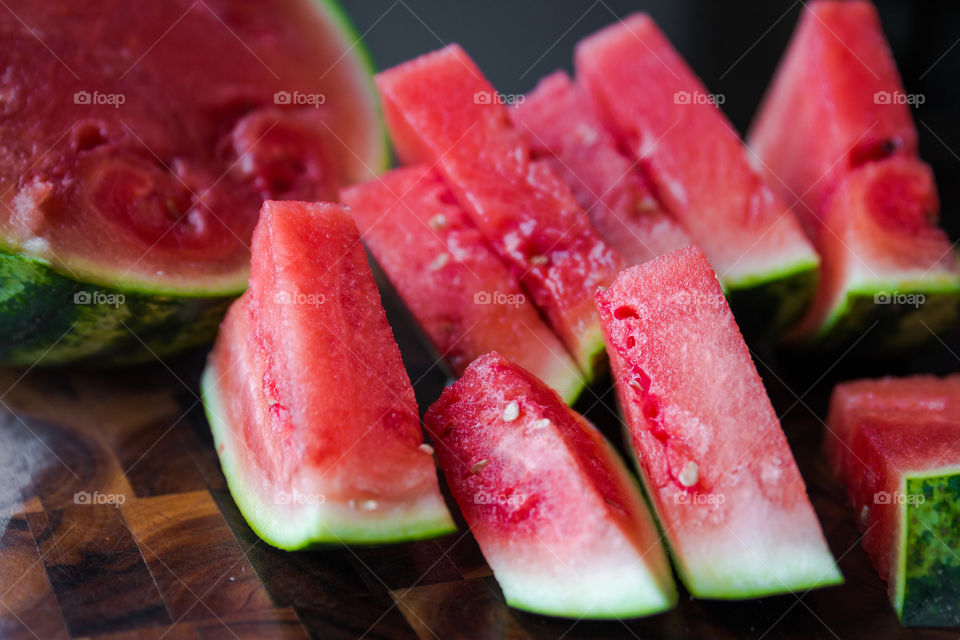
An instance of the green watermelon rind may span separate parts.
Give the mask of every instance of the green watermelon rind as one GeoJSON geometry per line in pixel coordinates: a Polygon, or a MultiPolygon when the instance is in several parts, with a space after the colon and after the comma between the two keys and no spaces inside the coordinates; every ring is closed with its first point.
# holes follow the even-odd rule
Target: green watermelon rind
{"type": "Polygon", "coordinates": [[[259,498],[259,492],[248,478],[234,454],[237,443],[230,437],[231,429],[223,418],[226,414],[218,386],[220,375],[209,364],[204,370],[201,380],[201,398],[227,484],[235,503],[251,529],[262,539],[274,547],[290,551],[337,545],[371,545],[413,541],[437,537],[455,532],[456,527],[442,499],[423,513],[402,521],[390,520],[388,526],[371,527],[370,522],[347,518],[338,521],[331,518],[326,521],[305,519],[299,522],[288,513],[279,513],[275,506],[259,498]]]}
{"type": "Polygon", "coordinates": [[[901,507],[900,530],[900,543],[897,550],[897,581],[892,587],[891,599],[902,624],[906,626],[955,626],[960,624],[960,558],[955,550],[960,547],[960,508],[957,504],[957,497],[960,493],[960,467],[944,467],[923,473],[907,473],[903,479],[901,489],[905,497],[924,495],[923,504],[906,503],[901,507]]]}
{"type": "Polygon", "coordinates": [[[760,274],[723,281],[722,286],[743,332],[748,335],[779,335],[793,325],[803,314],[813,300],[819,279],[819,261],[814,259],[800,261],[760,274]]]}
{"type": "Polygon", "coordinates": [[[930,343],[936,335],[949,330],[956,320],[960,303],[960,277],[945,275],[927,280],[884,281],[858,284],[847,289],[841,302],[834,306],[827,318],[816,331],[807,336],[788,335],[787,344],[831,349],[848,344],[869,332],[865,339],[867,343],[894,352],[930,343]],[[894,304],[877,304],[874,296],[894,293],[901,295],[922,295],[926,298],[923,304],[913,307],[894,304]]]}
{"type": "MultiPolygon", "coordinates": [[[[18,366],[40,364],[53,366],[77,363],[98,366],[118,366],[148,362],[210,343],[230,302],[246,289],[249,272],[248,265],[206,286],[167,287],[139,281],[124,281],[124,271],[80,259],[73,260],[70,267],[22,253],[21,249],[0,238],[0,318],[4,318],[0,332],[0,363],[18,366]],[[78,306],[73,303],[73,296],[82,292],[96,292],[105,296],[123,296],[125,303],[118,307],[107,305],[78,306]]],[[[352,55],[363,71],[367,97],[380,131],[369,169],[374,175],[390,167],[390,147],[381,107],[372,78],[375,68],[368,49],[337,0],[313,0],[324,20],[342,35],[347,55],[352,55]]]]}

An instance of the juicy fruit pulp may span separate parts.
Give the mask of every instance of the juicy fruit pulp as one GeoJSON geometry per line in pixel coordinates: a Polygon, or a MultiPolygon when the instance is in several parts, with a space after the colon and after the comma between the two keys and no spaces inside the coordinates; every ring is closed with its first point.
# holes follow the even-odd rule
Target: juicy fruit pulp
{"type": "Polygon", "coordinates": [[[421,538],[448,532],[454,528],[439,491],[432,455],[423,444],[416,402],[377,292],[356,228],[348,213],[339,205],[267,201],[254,235],[250,288],[229,310],[203,376],[204,403],[230,490],[249,525],[269,543],[291,550],[317,543],[373,543],[421,538]]]}
{"type": "Polygon", "coordinates": [[[672,607],[677,596],[660,538],[635,482],[616,453],[592,425],[564,405],[560,398],[530,373],[493,352],[474,361],[460,380],[448,387],[426,415],[425,424],[435,444],[440,465],[453,494],[511,606],[550,615],[575,617],[614,618],[652,614],[672,607]]]}
{"type": "Polygon", "coordinates": [[[921,626],[952,626],[960,623],[960,564],[955,551],[960,545],[960,513],[956,507],[960,483],[960,376],[939,379],[929,375],[900,379],[864,380],[838,385],[831,401],[826,447],[830,459],[846,487],[860,527],[864,533],[862,541],[881,577],[887,581],[890,599],[903,624],[921,626]]]}
{"type": "Polygon", "coordinates": [[[695,243],[703,249],[731,297],[753,299],[763,308],[754,311],[773,327],[785,326],[796,318],[810,300],[819,261],[787,203],[778,198],[753,167],[735,130],[716,106],[715,101],[647,14],[635,14],[583,40],[577,47],[575,56],[577,80],[591,95],[603,119],[640,166],[662,206],[681,222],[695,243]]]}
{"type": "Polygon", "coordinates": [[[44,361],[132,359],[130,346],[140,348],[128,329],[159,355],[212,338],[218,314],[199,312],[213,306],[219,313],[245,287],[249,265],[249,241],[263,198],[331,198],[342,184],[370,176],[365,163],[381,167],[386,154],[375,101],[362,53],[355,50],[349,27],[333,4],[294,0],[189,3],[185,0],[98,3],[95,10],[72,3],[12,1],[11,14],[0,59],[4,86],[0,140],[5,151],[0,173],[0,249],[3,253],[0,302],[14,329],[0,331],[5,342],[29,342],[3,356],[6,361],[29,362],[50,347],[44,361]],[[135,308],[109,304],[74,306],[73,294],[85,292],[96,298],[127,299],[135,308]],[[52,286],[41,298],[58,297],[38,310],[25,292],[52,286]]]}
{"type": "Polygon", "coordinates": [[[713,270],[699,250],[690,246],[624,271],[606,291],[596,294],[620,403],[645,485],[686,586],[692,595],[709,598],[743,598],[833,584],[842,580],[824,538],[793,456],[713,270]]]}
{"type": "Polygon", "coordinates": [[[628,264],[639,264],[657,256],[690,244],[689,237],[680,224],[664,211],[654,196],[648,183],[633,161],[618,150],[615,139],[604,127],[586,94],[563,72],[556,72],[541,80],[510,113],[517,130],[525,136],[536,157],[548,160],[558,175],[563,177],[589,215],[592,224],[604,241],[620,253],[628,264]]]}
{"type": "Polygon", "coordinates": [[[517,281],[470,220],[441,178],[428,166],[417,166],[393,170],[375,180],[340,191],[342,201],[349,206],[365,242],[440,355],[448,362],[456,375],[462,375],[469,362],[494,349],[534,373],[571,404],[584,386],[582,375],[558,338],[542,320],[517,281]]]}
{"type": "Polygon", "coordinates": [[[932,333],[951,326],[960,294],[960,273],[948,238],[937,226],[939,203],[931,170],[917,156],[917,136],[903,87],[873,4],[863,1],[839,2],[821,1],[808,4],[749,134],[750,146],[760,158],[773,186],[785,197],[800,193],[798,215],[822,256],[822,277],[815,303],[792,337],[818,340],[828,345],[861,335],[864,329],[880,322],[869,337],[872,342],[900,347],[930,340],[932,333]]]}
{"type": "Polygon", "coordinates": [[[398,153],[405,162],[434,164],[476,225],[515,274],[590,380],[603,354],[602,336],[591,296],[596,287],[606,285],[622,265],[622,258],[596,235],[572,193],[547,164],[531,160],[529,148],[522,136],[510,126],[508,115],[496,93],[467,54],[455,44],[376,75],[376,83],[383,101],[387,124],[398,153]]]}

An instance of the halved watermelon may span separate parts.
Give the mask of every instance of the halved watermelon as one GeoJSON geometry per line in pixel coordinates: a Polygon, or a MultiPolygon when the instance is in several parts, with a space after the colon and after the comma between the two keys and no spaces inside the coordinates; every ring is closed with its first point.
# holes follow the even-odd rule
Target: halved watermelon
{"type": "Polygon", "coordinates": [[[348,205],[367,245],[435,348],[459,377],[474,359],[494,349],[533,372],[571,404],[584,388],[583,376],[561,342],[541,318],[516,279],[479,232],[439,175],[426,165],[393,170],[378,179],[340,191],[341,200],[348,205]]]}
{"type": "Polygon", "coordinates": [[[930,377],[899,380],[860,381],[835,392],[831,408],[830,434],[826,442],[832,459],[840,462],[839,474],[844,481],[860,527],[864,533],[862,541],[881,577],[887,581],[890,599],[904,626],[952,626],[960,624],[960,560],[956,554],[960,544],[960,425],[960,377],[940,380],[930,377]]]}
{"type": "Polygon", "coordinates": [[[639,264],[659,255],[688,245],[691,241],[682,226],[664,210],[654,196],[646,179],[637,169],[637,164],[618,150],[615,139],[604,127],[585,92],[573,83],[565,72],[559,71],[546,77],[509,111],[516,129],[525,136],[535,156],[548,160],[558,175],[564,178],[583,208],[587,210],[592,224],[604,241],[620,253],[628,264],[639,264]]]}
{"type": "Polygon", "coordinates": [[[690,246],[624,271],[608,290],[596,294],[621,407],[645,485],[685,585],[693,596],[708,598],[745,598],[836,584],[842,581],[824,537],[785,437],[713,270],[698,248],[690,246]]]}
{"type": "Polygon", "coordinates": [[[582,618],[616,618],[650,615],[673,607],[677,594],[658,532],[636,483],[615,451],[588,421],[564,405],[559,396],[530,373],[494,352],[477,359],[428,411],[424,422],[437,448],[437,455],[446,479],[510,606],[549,615],[582,618]]]}
{"type": "Polygon", "coordinates": [[[341,205],[267,201],[253,237],[253,258],[249,290],[229,309],[202,379],[204,404],[229,488],[248,523],[266,542],[285,549],[298,549],[317,543],[376,543],[414,539],[447,533],[455,528],[439,491],[431,449],[424,444],[414,394],[384,312],[355,224],[341,205]]]}
{"type": "Polygon", "coordinates": [[[813,295],[819,259],[802,231],[790,207],[773,192],[753,166],[735,129],[716,105],[720,98],[710,94],[647,14],[634,14],[581,41],[576,49],[577,81],[590,93],[605,122],[637,160],[663,207],[678,219],[708,257],[735,306],[744,310],[743,319],[758,318],[769,329],[784,328],[801,314],[813,295]]]}
{"type": "Polygon", "coordinates": [[[505,106],[469,56],[455,44],[378,74],[375,79],[383,101],[387,124],[400,157],[407,163],[423,162],[435,166],[482,233],[514,272],[590,381],[603,357],[602,332],[590,297],[598,286],[607,285],[622,265],[622,258],[598,237],[571,192],[546,163],[531,161],[530,150],[522,136],[511,127],[505,106]]]}
{"type": "Polygon", "coordinates": [[[332,198],[343,184],[370,177],[387,162],[386,145],[362,45],[335,4],[308,0],[104,1],[92,8],[72,3],[11,0],[3,20],[5,45],[0,52],[4,91],[0,122],[0,309],[0,361],[27,364],[87,360],[98,364],[151,358],[211,339],[227,303],[247,286],[250,238],[263,198],[332,198]]]}
{"type": "Polygon", "coordinates": [[[878,321],[869,341],[898,348],[929,340],[932,333],[951,327],[960,295],[960,272],[948,238],[937,226],[939,203],[931,170],[917,157],[917,136],[904,89],[872,3],[856,0],[848,2],[819,1],[808,4],[749,134],[749,144],[760,159],[772,185],[784,197],[798,200],[797,212],[822,257],[822,277],[815,304],[791,337],[828,345],[857,337],[878,321]]]}

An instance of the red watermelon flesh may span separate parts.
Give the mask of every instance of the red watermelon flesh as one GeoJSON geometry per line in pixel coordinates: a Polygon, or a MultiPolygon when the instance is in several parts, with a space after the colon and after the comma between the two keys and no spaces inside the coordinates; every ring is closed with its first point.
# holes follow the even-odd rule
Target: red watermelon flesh
{"type": "Polygon", "coordinates": [[[647,14],[634,14],[579,42],[575,52],[577,80],[590,94],[600,113],[623,147],[637,160],[660,202],[676,217],[708,257],[726,289],[734,290],[774,284],[799,275],[807,282],[815,275],[818,259],[788,205],[777,196],[754,169],[737,133],[714,103],[712,97],[647,14]]]}
{"type": "Polygon", "coordinates": [[[428,411],[425,420],[446,480],[510,606],[550,615],[574,617],[615,618],[652,614],[672,607],[676,600],[676,592],[659,535],[636,483],[615,451],[588,421],[565,406],[559,397],[529,372],[493,352],[477,359],[428,411]]]}
{"type": "MultiPolygon", "coordinates": [[[[838,408],[848,431],[847,453],[843,455],[841,472],[863,536],[862,543],[882,578],[888,582],[888,593],[902,623],[908,626],[951,626],[960,624],[960,563],[956,551],[960,546],[960,512],[957,507],[960,485],[960,416],[956,409],[958,396],[955,381],[910,380],[894,392],[899,410],[887,411],[883,409],[884,402],[873,403],[868,412],[855,408],[848,413],[838,408]],[[940,395],[951,394],[954,409],[949,416],[928,413],[929,394],[934,386],[940,386],[940,395]],[[908,403],[911,388],[918,390],[913,407],[908,403]]],[[[893,391],[898,381],[888,380],[872,387],[893,391]]]]}
{"type": "Polygon", "coordinates": [[[587,210],[594,227],[605,242],[619,252],[628,264],[639,264],[659,255],[690,244],[689,237],[680,224],[662,209],[642,173],[638,171],[637,164],[618,150],[615,139],[604,127],[586,94],[576,86],[565,72],[559,71],[545,78],[510,111],[516,129],[525,136],[535,156],[549,161],[555,172],[567,182],[582,207],[587,210]]]}
{"type": "Polygon", "coordinates": [[[690,246],[626,270],[597,299],[622,411],[645,484],[686,586],[692,595],[709,598],[743,598],[834,584],[842,580],[827,545],[785,437],[713,270],[699,249],[690,246]]]}
{"type": "Polygon", "coordinates": [[[511,127],[506,109],[493,88],[465,52],[455,44],[377,74],[376,83],[384,103],[386,119],[398,154],[405,162],[434,164],[475,224],[514,272],[590,380],[603,353],[602,334],[591,297],[597,287],[608,284],[623,263],[621,257],[597,236],[571,191],[546,163],[531,160],[531,152],[523,137],[511,127]]]}
{"type": "Polygon", "coordinates": [[[420,538],[447,532],[454,528],[439,491],[432,455],[423,443],[416,402],[377,292],[354,222],[340,205],[267,201],[254,235],[250,288],[230,309],[204,373],[203,388],[205,405],[220,459],[234,498],[251,527],[269,543],[293,550],[317,543],[371,543],[420,538]]]}
{"type": "Polygon", "coordinates": [[[874,5],[867,0],[831,1],[809,2],[749,132],[749,145],[762,160],[771,185],[785,196],[800,199],[804,205],[796,208],[797,215],[814,238],[831,195],[843,177],[868,163],[892,156],[917,157],[917,135],[908,104],[897,98],[906,94],[874,5]]]}
{"type": "Polygon", "coordinates": [[[582,375],[563,345],[542,319],[508,267],[503,263],[471,221],[440,176],[427,165],[392,170],[380,178],[341,191],[341,200],[348,205],[367,245],[435,348],[459,377],[470,362],[493,349],[531,371],[572,403],[584,386],[582,375]]]}

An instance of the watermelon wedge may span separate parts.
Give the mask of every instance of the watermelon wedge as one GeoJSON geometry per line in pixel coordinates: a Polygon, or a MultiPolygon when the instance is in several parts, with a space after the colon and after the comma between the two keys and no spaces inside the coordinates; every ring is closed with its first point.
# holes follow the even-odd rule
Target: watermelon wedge
{"type": "Polygon", "coordinates": [[[960,271],[947,236],[937,226],[939,203],[931,170],[917,156],[917,133],[910,113],[912,96],[906,95],[874,6],[865,1],[809,3],[752,126],[748,140],[775,189],[785,198],[798,200],[798,215],[821,255],[823,274],[815,303],[790,338],[830,346],[861,335],[864,329],[878,323],[869,340],[896,349],[930,340],[931,334],[952,327],[960,294],[960,271]]]}
{"type": "Polygon", "coordinates": [[[716,105],[719,99],[707,90],[647,14],[634,14],[579,42],[575,56],[577,81],[588,91],[607,125],[639,164],[663,207],[678,219],[715,268],[736,309],[745,309],[743,319],[760,318],[770,331],[787,326],[797,318],[812,298],[819,260],[788,205],[776,195],[752,165],[736,131],[716,105]]]}
{"type": "Polygon", "coordinates": [[[384,312],[355,224],[341,205],[267,201],[254,234],[250,287],[228,312],[202,378],[203,399],[215,444],[232,495],[250,526],[267,542],[283,549],[299,549],[319,543],[362,544],[416,539],[450,532],[455,528],[439,491],[431,449],[424,444],[414,394],[384,312]]]}
{"type": "Polygon", "coordinates": [[[522,136],[511,127],[505,106],[469,56],[456,44],[379,73],[375,78],[384,106],[387,124],[399,155],[405,162],[434,164],[475,224],[511,269],[573,356],[589,381],[603,358],[602,334],[591,297],[597,287],[607,285],[622,265],[622,258],[597,236],[572,193],[547,163],[532,161],[530,151],[522,136]]]}
{"type": "Polygon", "coordinates": [[[620,403],[640,472],[683,581],[692,595],[705,598],[745,598],[835,584],[843,581],[824,538],[789,446],[712,268],[698,248],[690,246],[626,270],[597,299],[620,403]]]}
{"type": "Polygon", "coordinates": [[[956,551],[960,546],[960,514],[957,507],[960,483],[960,377],[941,379],[926,377],[901,380],[862,381],[838,386],[831,404],[831,418],[826,445],[832,459],[840,462],[839,470],[864,535],[862,542],[882,578],[888,582],[888,593],[902,624],[909,626],[952,626],[960,624],[960,562],[956,551]]]}
{"type": "Polygon", "coordinates": [[[449,386],[427,413],[424,422],[437,448],[437,456],[449,486],[510,606],[549,615],[579,618],[618,618],[648,615],[671,608],[678,598],[656,527],[636,483],[615,451],[588,421],[565,406],[560,397],[530,373],[494,352],[475,360],[460,380],[449,386]]]}
{"type": "Polygon", "coordinates": [[[502,263],[438,174],[426,165],[393,170],[380,178],[341,191],[341,200],[349,206],[365,242],[437,351],[460,377],[469,363],[483,354],[495,349],[535,374],[571,404],[584,388],[584,378],[563,345],[542,319],[506,265],[502,263]]]}
{"type": "Polygon", "coordinates": [[[247,286],[250,236],[263,198],[308,199],[332,198],[343,184],[371,177],[387,163],[386,145],[366,52],[335,2],[307,0],[165,0],[106,0],[87,7],[74,3],[12,0],[5,6],[0,67],[5,69],[0,146],[0,362],[19,364],[85,362],[100,366],[153,359],[212,340],[227,305],[247,286]]]}
{"type": "Polygon", "coordinates": [[[604,241],[620,253],[628,264],[639,264],[657,256],[690,244],[690,239],[680,224],[665,212],[655,197],[645,177],[637,169],[637,163],[620,152],[613,137],[604,127],[586,94],[561,70],[542,79],[534,90],[529,93],[509,111],[516,129],[525,136],[535,156],[549,161],[555,172],[567,182],[580,204],[588,213],[592,224],[604,241]]]}

